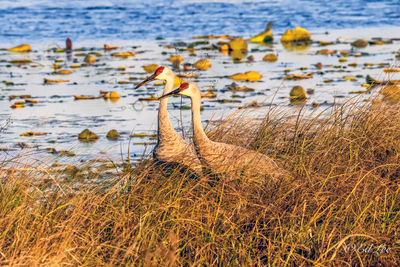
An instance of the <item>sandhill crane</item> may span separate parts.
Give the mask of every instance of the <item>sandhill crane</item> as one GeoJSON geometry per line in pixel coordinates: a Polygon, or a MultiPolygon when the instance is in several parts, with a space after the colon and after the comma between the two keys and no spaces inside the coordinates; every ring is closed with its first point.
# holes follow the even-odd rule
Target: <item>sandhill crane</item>
{"type": "Polygon", "coordinates": [[[201,96],[199,88],[195,84],[190,82],[191,83],[184,83],[177,89],[167,94],[160,97],[161,100],[169,96],[179,94],[188,96],[191,98],[192,106],[192,113],[193,141],[200,160],[203,164],[207,166],[217,173],[227,173],[236,176],[246,173],[260,175],[269,175],[274,178],[278,178],[286,175],[285,171],[278,167],[276,163],[266,155],[253,150],[249,150],[245,148],[234,145],[211,141],[205,133],[201,121],[200,109],[201,103],[201,96]]]}
{"type": "MultiPolygon", "coordinates": [[[[201,165],[193,146],[188,143],[176,132],[171,123],[169,118],[167,109],[168,99],[166,98],[160,101],[158,113],[158,140],[153,152],[153,157],[159,161],[169,163],[179,163],[189,167],[198,174],[200,174],[202,169],[201,165]]],[[[176,76],[170,68],[165,66],[161,66],[150,76],[136,86],[135,89],[154,80],[165,80],[166,82],[163,94],[169,94],[174,88],[174,83],[176,76]]]]}

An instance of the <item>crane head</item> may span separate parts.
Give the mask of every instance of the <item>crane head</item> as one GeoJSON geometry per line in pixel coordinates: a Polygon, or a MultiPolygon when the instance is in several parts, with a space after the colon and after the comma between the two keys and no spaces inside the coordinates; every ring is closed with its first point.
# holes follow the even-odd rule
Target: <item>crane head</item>
{"type": "Polygon", "coordinates": [[[156,69],[156,70],[152,75],[148,77],[137,85],[136,85],[135,89],[136,89],[154,80],[166,80],[170,72],[172,73],[172,71],[167,67],[161,66],[156,69]]]}
{"type": "Polygon", "coordinates": [[[180,94],[181,95],[191,96],[193,94],[194,86],[192,83],[186,82],[184,83],[182,83],[179,88],[176,89],[167,94],[163,95],[158,99],[160,99],[171,96],[180,94]]]}

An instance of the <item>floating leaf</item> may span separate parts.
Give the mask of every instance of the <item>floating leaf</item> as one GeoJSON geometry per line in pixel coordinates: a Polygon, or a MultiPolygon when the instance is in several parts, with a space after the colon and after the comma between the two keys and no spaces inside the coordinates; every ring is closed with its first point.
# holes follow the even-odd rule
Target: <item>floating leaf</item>
{"type": "Polygon", "coordinates": [[[58,83],[68,82],[69,80],[54,79],[50,79],[44,78],[44,82],[45,84],[58,83]]]}
{"type": "Polygon", "coordinates": [[[248,71],[250,72],[243,73],[239,73],[229,76],[230,79],[241,81],[257,81],[261,80],[262,76],[261,74],[255,71],[248,71]]]}
{"type": "Polygon", "coordinates": [[[290,94],[290,99],[293,100],[302,100],[306,99],[306,92],[302,86],[295,86],[291,89],[290,94]]]}
{"type": "Polygon", "coordinates": [[[359,39],[351,43],[351,46],[358,48],[364,48],[368,45],[368,41],[367,40],[359,39]]]}
{"type": "Polygon", "coordinates": [[[201,59],[203,60],[198,60],[198,61],[194,63],[194,67],[199,70],[206,70],[210,68],[211,67],[211,63],[206,59],[201,59]]]}
{"type": "Polygon", "coordinates": [[[195,39],[231,39],[231,36],[227,35],[218,36],[212,35],[208,35],[206,36],[196,36],[192,38],[195,39]]]}
{"type": "Polygon", "coordinates": [[[312,73],[309,73],[305,75],[301,74],[297,74],[289,75],[284,77],[285,80],[293,80],[304,79],[308,79],[313,78],[313,77],[312,73]]]}
{"type": "Polygon", "coordinates": [[[217,96],[215,93],[211,92],[207,92],[206,94],[202,94],[201,97],[204,98],[216,98],[217,96]]]}
{"type": "Polygon", "coordinates": [[[271,30],[273,26],[273,25],[270,21],[267,25],[266,29],[263,32],[252,37],[251,37],[249,41],[251,42],[260,43],[262,42],[267,43],[271,43],[273,40],[273,34],[271,30]]]}
{"type": "Polygon", "coordinates": [[[315,54],[320,55],[333,55],[337,53],[337,50],[322,49],[316,52],[318,53],[315,54]]]}
{"type": "Polygon", "coordinates": [[[282,43],[289,42],[308,41],[310,41],[311,37],[311,35],[306,29],[299,27],[294,28],[296,29],[289,29],[282,35],[281,40],[282,43]]]}
{"type": "Polygon", "coordinates": [[[22,99],[31,98],[31,95],[25,94],[21,95],[11,95],[9,96],[9,100],[14,100],[12,99],[18,98],[22,99]]]}
{"type": "Polygon", "coordinates": [[[108,138],[106,139],[113,140],[117,140],[120,136],[119,132],[117,130],[113,129],[109,131],[106,136],[108,138]]]}
{"type": "Polygon", "coordinates": [[[130,137],[133,137],[142,138],[150,136],[150,134],[142,133],[137,133],[135,134],[131,134],[130,137]]]}
{"type": "Polygon", "coordinates": [[[62,75],[67,75],[72,74],[72,71],[66,69],[62,69],[64,70],[60,70],[53,73],[55,74],[62,75]]]}
{"type": "Polygon", "coordinates": [[[78,139],[82,142],[92,142],[97,140],[98,138],[98,136],[94,133],[88,129],[84,129],[78,136],[78,139]]]}
{"type": "Polygon", "coordinates": [[[139,98],[139,101],[157,101],[159,100],[158,97],[154,96],[155,95],[150,95],[150,97],[144,98],[139,98]]]}
{"type": "Polygon", "coordinates": [[[270,62],[276,62],[278,59],[277,55],[270,53],[271,54],[267,54],[263,57],[263,61],[270,62]]]}
{"type": "Polygon", "coordinates": [[[198,78],[199,76],[199,74],[195,73],[181,73],[177,75],[178,77],[183,78],[198,78]]]}
{"type": "Polygon", "coordinates": [[[247,41],[241,38],[235,38],[229,42],[229,43],[230,50],[242,50],[246,51],[248,50],[248,46],[247,41]]]}
{"type": "Polygon", "coordinates": [[[111,50],[117,49],[120,47],[116,46],[110,46],[106,44],[104,44],[104,50],[108,51],[111,50]]]}
{"type": "Polygon", "coordinates": [[[104,99],[109,100],[111,100],[111,102],[116,102],[120,99],[120,95],[115,91],[113,91],[110,93],[107,92],[103,95],[104,99]]]}
{"type": "Polygon", "coordinates": [[[229,44],[225,43],[224,43],[222,44],[218,47],[218,48],[220,52],[224,54],[228,54],[229,52],[229,44]]]}
{"type": "Polygon", "coordinates": [[[90,65],[95,63],[96,62],[96,58],[92,55],[86,55],[84,59],[84,62],[90,65]]]}
{"type": "Polygon", "coordinates": [[[15,103],[11,105],[11,108],[15,109],[16,108],[24,108],[25,106],[23,101],[16,101],[15,103]]]}
{"type": "Polygon", "coordinates": [[[158,69],[159,65],[155,64],[151,64],[143,66],[143,69],[148,73],[152,73],[156,71],[158,69]]]}
{"type": "Polygon", "coordinates": [[[118,52],[110,54],[115,57],[124,58],[126,58],[135,56],[135,53],[133,52],[118,52]]]}
{"type": "Polygon", "coordinates": [[[350,81],[356,81],[358,80],[354,77],[350,76],[346,76],[342,78],[345,80],[350,81]]]}
{"type": "Polygon", "coordinates": [[[226,87],[229,89],[227,90],[234,91],[251,92],[256,91],[252,88],[250,88],[246,86],[239,87],[234,81],[233,83],[226,87]]]}
{"type": "Polygon", "coordinates": [[[168,60],[168,61],[172,62],[179,61],[177,62],[181,62],[183,61],[183,57],[179,55],[175,56],[171,56],[168,60]]]}
{"type": "Polygon", "coordinates": [[[77,100],[87,100],[98,99],[102,97],[103,96],[98,96],[82,95],[74,95],[74,99],[77,100]]]}
{"type": "Polygon", "coordinates": [[[32,60],[28,59],[13,59],[9,61],[9,63],[14,64],[27,64],[32,63],[32,60]]]}
{"type": "Polygon", "coordinates": [[[27,137],[31,136],[35,136],[46,135],[48,134],[44,132],[38,132],[28,131],[19,135],[22,136],[27,137]]]}
{"type": "Polygon", "coordinates": [[[331,45],[334,43],[331,41],[320,41],[319,44],[322,46],[331,45]]]}
{"type": "Polygon", "coordinates": [[[39,101],[34,99],[27,99],[26,98],[25,103],[39,103],[39,101]]]}
{"type": "Polygon", "coordinates": [[[13,47],[9,49],[8,50],[8,51],[13,52],[27,52],[31,51],[31,46],[28,44],[21,44],[21,45],[13,47]]]}

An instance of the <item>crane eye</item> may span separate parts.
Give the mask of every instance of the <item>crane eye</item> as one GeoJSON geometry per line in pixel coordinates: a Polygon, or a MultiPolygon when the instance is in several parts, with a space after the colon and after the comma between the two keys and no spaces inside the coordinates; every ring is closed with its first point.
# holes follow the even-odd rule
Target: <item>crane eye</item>
{"type": "Polygon", "coordinates": [[[160,67],[156,70],[155,74],[158,76],[159,75],[163,72],[164,68],[163,66],[161,67],[160,67]]]}

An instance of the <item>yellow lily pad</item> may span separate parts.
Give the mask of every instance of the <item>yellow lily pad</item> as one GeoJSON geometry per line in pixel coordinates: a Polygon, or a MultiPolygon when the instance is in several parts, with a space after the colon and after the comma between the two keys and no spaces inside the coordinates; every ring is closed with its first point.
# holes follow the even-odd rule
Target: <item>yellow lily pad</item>
{"type": "Polygon", "coordinates": [[[306,92],[302,86],[295,86],[291,89],[290,94],[290,99],[301,100],[306,99],[306,92]]]}
{"type": "Polygon", "coordinates": [[[206,70],[210,68],[211,67],[211,63],[206,59],[201,59],[203,60],[198,60],[198,61],[194,63],[194,67],[199,70],[206,70]]]}
{"type": "Polygon", "coordinates": [[[291,42],[306,41],[310,41],[311,37],[311,35],[305,28],[299,27],[294,28],[296,29],[289,29],[283,34],[281,38],[281,42],[285,43],[286,42],[291,42]]]}
{"type": "Polygon", "coordinates": [[[342,78],[345,80],[350,81],[356,81],[358,80],[354,77],[350,76],[346,76],[342,78]]]}
{"type": "Polygon", "coordinates": [[[39,103],[39,101],[35,99],[27,99],[26,98],[25,103],[39,103]]]}
{"type": "Polygon", "coordinates": [[[229,42],[229,46],[231,50],[243,50],[247,51],[248,50],[248,46],[247,41],[241,38],[235,38],[229,42]]]}
{"type": "Polygon", "coordinates": [[[68,82],[69,80],[54,79],[50,79],[44,78],[44,82],[45,84],[58,83],[68,82]]]}
{"type": "Polygon", "coordinates": [[[115,57],[124,58],[126,58],[135,56],[135,53],[133,52],[118,52],[110,54],[115,57]]]}
{"type": "Polygon", "coordinates": [[[241,81],[257,81],[261,80],[262,76],[261,74],[255,71],[248,71],[250,72],[243,73],[239,73],[229,76],[230,79],[241,81]]]}
{"type": "Polygon", "coordinates": [[[364,48],[368,45],[368,41],[367,40],[359,39],[351,43],[351,46],[358,48],[364,48]]]}
{"type": "Polygon", "coordinates": [[[14,64],[27,64],[32,63],[32,60],[28,59],[13,59],[9,61],[9,63],[14,64]]]}
{"type": "Polygon", "coordinates": [[[143,69],[148,73],[152,73],[156,71],[158,69],[159,65],[155,64],[151,64],[143,66],[143,69]]]}
{"type": "Polygon", "coordinates": [[[74,99],[77,100],[88,100],[97,99],[101,98],[101,96],[97,96],[83,95],[74,95],[74,99]]]}
{"type": "Polygon", "coordinates": [[[115,129],[113,129],[109,131],[106,136],[108,138],[106,139],[113,140],[117,140],[120,136],[119,132],[115,129]]]}
{"type": "Polygon", "coordinates": [[[66,75],[72,74],[72,71],[65,69],[57,71],[53,74],[66,75]]]}
{"type": "Polygon", "coordinates": [[[267,54],[263,57],[263,61],[270,62],[276,62],[278,59],[277,55],[270,53],[271,54],[267,54]]]}
{"type": "Polygon", "coordinates": [[[207,92],[206,94],[202,94],[201,97],[204,98],[216,98],[217,96],[215,93],[211,92],[207,92]]]}
{"type": "Polygon", "coordinates": [[[84,59],[84,62],[90,65],[91,64],[95,63],[96,62],[96,58],[92,55],[86,55],[84,59]]]}
{"type": "Polygon", "coordinates": [[[88,129],[84,129],[78,136],[78,139],[82,142],[92,142],[98,139],[98,136],[94,133],[88,129]]]}
{"type": "Polygon", "coordinates": [[[106,44],[104,44],[104,50],[109,51],[107,50],[112,50],[120,48],[117,46],[110,46],[106,44]]]}
{"type": "Polygon", "coordinates": [[[28,44],[21,44],[21,45],[13,47],[9,49],[8,50],[8,51],[13,52],[27,52],[31,51],[31,46],[28,44]]]}
{"type": "Polygon", "coordinates": [[[273,34],[271,30],[271,29],[273,25],[270,21],[267,25],[266,29],[263,32],[252,37],[251,37],[249,41],[251,42],[260,43],[264,42],[265,43],[269,43],[273,41],[273,34]]]}
{"type": "Polygon", "coordinates": [[[291,80],[308,79],[313,78],[313,77],[312,73],[309,73],[305,75],[301,74],[297,74],[289,75],[284,77],[284,80],[291,80]]]}
{"type": "Polygon", "coordinates": [[[171,56],[168,60],[168,61],[173,62],[177,61],[181,62],[183,61],[183,57],[179,55],[175,56],[171,56]]]}
{"type": "Polygon", "coordinates": [[[337,50],[322,49],[316,52],[318,53],[315,54],[320,55],[333,55],[337,53],[337,50]]]}
{"type": "Polygon", "coordinates": [[[24,103],[15,103],[10,106],[10,107],[14,109],[19,108],[24,108],[25,107],[24,103]]]}
{"type": "Polygon", "coordinates": [[[20,134],[20,136],[24,136],[27,137],[32,136],[47,135],[47,133],[43,132],[39,132],[27,131],[27,132],[20,134]]]}

